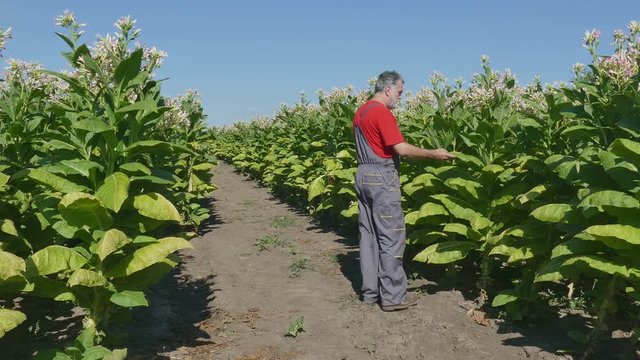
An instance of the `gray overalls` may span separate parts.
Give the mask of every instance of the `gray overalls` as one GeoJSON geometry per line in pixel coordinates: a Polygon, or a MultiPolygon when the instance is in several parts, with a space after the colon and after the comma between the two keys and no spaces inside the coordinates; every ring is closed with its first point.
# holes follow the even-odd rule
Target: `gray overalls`
{"type": "Polygon", "coordinates": [[[366,113],[374,106],[385,106],[373,103],[363,109],[359,121],[354,121],[354,132],[356,145],[358,166],[355,178],[355,183],[359,209],[358,217],[360,237],[360,264],[363,281],[362,286],[363,300],[368,303],[379,301],[382,306],[400,304],[405,300],[407,283],[403,265],[403,256],[405,245],[405,227],[404,216],[401,204],[401,195],[398,169],[399,163],[399,158],[381,158],[372,149],[357,124],[366,120],[366,113]]]}

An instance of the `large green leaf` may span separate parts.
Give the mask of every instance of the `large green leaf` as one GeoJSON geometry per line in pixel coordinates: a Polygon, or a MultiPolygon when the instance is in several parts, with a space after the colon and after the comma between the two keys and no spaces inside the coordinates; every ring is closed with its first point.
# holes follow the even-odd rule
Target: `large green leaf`
{"type": "Polygon", "coordinates": [[[459,153],[460,152],[455,152],[453,153],[457,156],[456,157],[455,163],[460,163],[477,170],[483,168],[485,165],[480,159],[476,157],[469,154],[459,153]]]}
{"type": "Polygon", "coordinates": [[[105,207],[117,213],[120,209],[122,205],[129,195],[129,188],[130,182],[128,177],[124,174],[120,172],[116,172],[106,178],[104,182],[96,192],[96,196],[105,207]]]}
{"type": "Polygon", "coordinates": [[[617,250],[640,249],[640,229],[632,226],[626,225],[613,224],[609,225],[593,225],[583,231],[597,240],[605,244],[609,247],[617,250]]]}
{"type": "Polygon", "coordinates": [[[619,276],[626,279],[630,277],[631,273],[630,269],[626,266],[596,255],[582,255],[584,256],[562,257],[555,258],[550,260],[537,271],[535,282],[550,281],[557,281],[562,279],[573,278],[579,275],[584,274],[595,277],[612,276],[619,276]]]}
{"type": "Polygon", "coordinates": [[[120,306],[130,308],[130,307],[145,306],[149,305],[143,291],[133,291],[125,290],[114,294],[110,297],[110,301],[120,306]]]}
{"type": "Polygon", "coordinates": [[[80,268],[76,270],[70,277],[67,282],[67,285],[71,287],[79,285],[89,287],[103,286],[107,283],[107,279],[102,275],[94,271],[80,268]]]}
{"type": "Polygon", "coordinates": [[[531,212],[531,216],[541,221],[546,222],[556,223],[565,220],[572,211],[573,210],[571,206],[567,204],[548,204],[537,208],[531,212]]]}
{"type": "Polygon", "coordinates": [[[136,162],[132,162],[130,163],[126,163],[119,166],[119,169],[134,174],[138,173],[142,173],[145,175],[149,175],[151,174],[151,170],[146,166],[140,163],[136,162]]]}
{"type": "Polygon", "coordinates": [[[158,111],[158,107],[155,101],[151,98],[147,98],[147,99],[140,101],[134,103],[123,107],[117,110],[118,113],[123,113],[131,111],[137,111],[142,110],[149,113],[158,111]]]}
{"type": "Polygon", "coordinates": [[[417,186],[426,187],[430,187],[434,185],[434,181],[439,181],[437,177],[432,174],[428,173],[424,174],[422,174],[417,176],[412,180],[410,184],[417,186]]]}
{"type": "Polygon", "coordinates": [[[77,252],[69,248],[58,245],[52,245],[40,250],[30,256],[27,262],[27,267],[32,264],[39,275],[46,275],[66,270],[74,270],[79,268],[84,265],[88,260],[77,252]]]}
{"type": "Polygon", "coordinates": [[[638,168],[640,168],[640,143],[631,140],[618,138],[612,143],[610,147],[610,151],[620,157],[632,163],[638,168]]]}
{"type": "Polygon", "coordinates": [[[465,237],[467,237],[469,227],[463,224],[457,223],[448,223],[443,227],[442,231],[446,233],[451,233],[461,235],[465,237]]]}
{"type": "Polygon", "coordinates": [[[308,200],[309,202],[316,197],[324,193],[325,189],[327,186],[326,179],[324,175],[317,178],[310,183],[308,189],[308,200]]]}
{"type": "Polygon", "coordinates": [[[626,161],[624,161],[613,153],[606,151],[600,151],[598,154],[602,166],[606,173],[625,190],[636,193],[640,190],[640,173],[637,167],[626,161]]]}
{"type": "Polygon", "coordinates": [[[357,217],[359,210],[357,202],[353,202],[349,208],[341,211],[340,213],[342,217],[349,218],[357,217]]]}
{"type": "Polygon", "coordinates": [[[481,214],[475,211],[470,205],[463,201],[445,194],[432,195],[433,198],[438,200],[443,204],[450,214],[457,218],[466,220],[470,222],[476,231],[481,230],[491,225],[493,223],[481,214]]]}
{"type": "Polygon", "coordinates": [[[622,192],[610,190],[607,190],[596,192],[584,198],[578,207],[598,207],[602,212],[602,207],[631,208],[637,208],[640,206],[640,202],[633,197],[622,192]]]}
{"type": "Polygon", "coordinates": [[[604,275],[602,274],[611,275],[617,275],[627,279],[630,274],[628,267],[595,255],[588,255],[586,256],[580,256],[569,259],[563,264],[563,268],[578,268],[576,269],[570,269],[576,273],[580,271],[584,268],[595,271],[593,274],[604,275]]]}
{"type": "Polygon", "coordinates": [[[598,253],[606,250],[606,246],[597,241],[589,236],[580,236],[585,234],[583,233],[569,240],[562,242],[554,247],[551,253],[551,259],[568,256],[585,255],[598,253]]]}
{"type": "Polygon", "coordinates": [[[192,167],[193,171],[210,171],[216,165],[209,163],[200,163],[198,164],[197,164],[192,167]]]}
{"type": "Polygon", "coordinates": [[[82,354],[82,360],[104,360],[104,358],[111,355],[112,354],[110,350],[103,346],[99,345],[95,345],[87,348],[85,350],[82,354]]]}
{"type": "Polygon", "coordinates": [[[447,240],[447,234],[440,232],[435,232],[428,229],[422,229],[424,230],[411,231],[408,235],[406,240],[407,244],[413,244],[430,245],[435,242],[439,240],[447,240]]]}
{"type": "Polygon", "coordinates": [[[534,200],[541,196],[543,193],[547,191],[547,186],[543,185],[538,185],[533,188],[525,193],[517,196],[517,199],[520,204],[524,204],[534,200]]]}
{"type": "Polygon", "coordinates": [[[0,172],[0,188],[7,184],[10,178],[10,176],[0,172]]]}
{"type": "MultiPolygon", "coordinates": [[[[88,178],[89,178],[93,169],[98,169],[102,171],[103,167],[99,164],[93,161],[78,159],[73,160],[63,160],[59,163],[71,171],[71,173],[76,173],[88,178]]],[[[66,171],[67,173],[70,171],[66,171]]]]}
{"type": "Polygon", "coordinates": [[[26,169],[21,171],[20,171],[14,175],[16,178],[27,177],[39,183],[47,186],[52,189],[63,193],[78,192],[87,190],[86,186],[79,185],[63,178],[41,169],[26,169]]]}
{"type": "Polygon", "coordinates": [[[514,263],[530,259],[540,254],[534,247],[528,246],[517,247],[511,246],[504,244],[499,244],[491,249],[489,255],[502,255],[507,256],[507,263],[511,264],[514,263]]]}
{"type": "Polygon", "coordinates": [[[134,197],[133,206],[142,215],[152,219],[166,221],[172,221],[183,222],[180,214],[173,204],[162,195],[155,193],[151,193],[149,194],[139,195],[134,197]]]}
{"type": "Polygon", "coordinates": [[[105,132],[114,130],[113,126],[110,125],[103,120],[99,118],[89,118],[85,119],[72,123],[72,127],[90,132],[97,133],[105,132]]]}
{"type": "Polygon", "coordinates": [[[110,354],[106,356],[101,360],[125,360],[127,356],[127,350],[126,348],[124,349],[114,349],[111,354],[110,354]]]}
{"type": "Polygon", "coordinates": [[[0,280],[6,280],[14,276],[21,275],[26,269],[25,261],[20,257],[11,253],[0,250],[0,280]]]}
{"type": "Polygon", "coordinates": [[[498,307],[503,306],[514,301],[518,300],[518,297],[513,290],[507,290],[501,292],[495,296],[492,302],[492,306],[494,307],[498,307]]]}
{"type": "Polygon", "coordinates": [[[578,167],[579,161],[572,157],[568,156],[560,155],[556,154],[549,157],[544,162],[562,179],[566,180],[570,180],[576,177],[578,172],[578,167]]]}
{"type": "Polygon", "coordinates": [[[100,258],[102,262],[108,256],[125,245],[132,241],[122,231],[115,229],[109,229],[103,236],[100,241],[96,244],[95,248],[90,249],[100,258]]]}
{"type": "Polygon", "coordinates": [[[129,81],[130,81],[136,77],[140,71],[142,60],[143,54],[143,50],[144,49],[140,48],[131,53],[131,54],[128,58],[119,63],[114,72],[114,78],[116,82],[120,85],[120,90],[125,89],[129,81]]]}
{"type": "Polygon", "coordinates": [[[448,241],[434,244],[428,247],[416,255],[413,260],[415,261],[436,264],[448,264],[459,260],[465,258],[470,251],[478,247],[477,243],[465,241],[448,241]]]}
{"type": "Polygon", "coordinates": [[[129,157],[133,157],[139,154],[144,154],[148,153],[153,154],[169,154],[181,152],[189,152],[189,150],[172,144],[168,142],[156,140],[143,140],[135,143],[127,147],[125,151],[129,157]]]}
{"type": "Polygon", "coordinates": [[[4,336],[7,332],[13,329],[23,322],[27,319],[26,315],[20,311],[0,308],[0,338],[4,336]]]}
{"type": "Polygon", "coordinates": [[[170,254],[177,250],[188,248],[192,248],[192,246],[188,241],[181,238],[172,237],[159,239],[157,243],[150,244],[138,249],[121,260],[106,272],[107,276],[117,278],[127,276],[164,260],[170,254]]]}
{"type": "Polygon", "coordinates": [[[29,293],[34,296],[49,298],[58,301],[74,301],[75,297],[70,288],[63,281],[51,279],[43,276],[40,276],[35,278],[30,279],[30,283],[25,287],[24,291],[29,293]]]}
{"type": "Polygon", "coordinates": [[[470,201],[479,201],[483,197],[482,186],[480,183],[473,181],[460,178],[451,178],[445,181],[445,185],[453,189],[458,191],[464,198],[470,201]]]}
{"type": "Polygon", "coordinates": [[[109,229],[113,223],[113,219],[107,209],[101,205],[100,200],[92,195],[80,192],[74,192],[66,195],[62,198],[58,207],[62,216],[69,225],[78,227],[87,226],[93,229],[109,229]]]}
{"type": "Polygon", "coordinates": [[[336,154],[336,158],[341,159],[355,159],[355,157],[347,150],[341,150],[336,154]]]}
{"type": "Polygon", "coordinates": [[[172,185],[176,182],[175,181],[160,177],[151,175],[149,176],[132,176],[131,179],[132,182],[140,181],[144,181],[160,185],[172,185]]]}
{"type": "Polygon", "coordinates": [[[12,220],[7,219],[4,219],[0,220],[0,232],[9,235],[13,237],[18,237],[18,233],[14,223],[12,220]]]}
{"type": "Polygon", "coordinates": [[[114,279],[113,282],[116,287],[119,291],[124,290],[129,290],[140,291],[145,290],[149,287],[157,283],[178,264],[166,258],[160,261],[128,276],[114,279]]]}
{"type": "Polygon", "coordinates": [[[441,205],[429,202],[421,206],[420,210],[409,213],[405,216],[405,223],[412,225],[423,223],[429,223],[429,220],[435,218],[436,222],[437,220],[442,218],[440,217],[449,215],[446,209],[441,205]]]}

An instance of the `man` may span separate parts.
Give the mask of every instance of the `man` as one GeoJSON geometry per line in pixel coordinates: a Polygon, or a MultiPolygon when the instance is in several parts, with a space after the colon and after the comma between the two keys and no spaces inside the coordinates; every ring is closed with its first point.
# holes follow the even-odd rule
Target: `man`
{"type": "Polygon", "coordinates": [[[449,160],[456,157],[444,149],[425,149],[406,143],[399,129],[397,121],[390,109],[395,108],[403,92],[404,80],[396,71],[385,71],[378,77],[373,98],[358,109],[355,114],[353,124],[358,164],[355,180],[359,209],[360,253],[360,265],[363,279],[362,290],[363,301],[368,304],[379,303],[383,311],[403,310],[416,304],[417,299],[407,297],[407,286],[406,275],[403,268],[403,256],[405,244],[405,226],[401,200],[399,176],[399,156],[415,159],[449,160]]]}

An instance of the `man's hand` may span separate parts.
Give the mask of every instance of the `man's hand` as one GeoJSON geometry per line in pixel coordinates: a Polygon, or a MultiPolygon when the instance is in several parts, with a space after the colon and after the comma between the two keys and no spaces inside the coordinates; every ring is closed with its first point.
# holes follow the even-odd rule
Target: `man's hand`
{"type": "Polygon", "coordinates": [[[456,158],[455,154],[450,153],[445,149],[441,148],[437,148],[439,149],[432,150],[432,157],[437,160],[451,160],[456,158]]]}
{"type": "Polygon", "coordinates": [[[393,146],[394,151],[399,155],[405,157],[413,159],[423,159],[446,160],[450,160],[456,158],[455,155],[450,153],[446,150],[442,148],[434,149],[435,150],[422,148],[403,142],[404,143],[399,143],[393,146]]]}

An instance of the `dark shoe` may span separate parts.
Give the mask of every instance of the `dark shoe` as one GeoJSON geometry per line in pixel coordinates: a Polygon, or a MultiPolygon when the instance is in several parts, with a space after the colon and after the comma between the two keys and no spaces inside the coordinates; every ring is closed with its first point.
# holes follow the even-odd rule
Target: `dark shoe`
{"type": "Polygon", "coordinates": [[[376,299],[366,299],[368,300],[363,300],[363,304],[364,304],[368,306],[373,306],[378,304],[378,300],[376,299]]]}
{"type": "Polygon", "coordinates": [[[404,302],[400,303],[401,304],[387,305],[382,305],[381,308],[382,310],[387,312],[390,311],[395,311],[404,310],[408,308],[416,305],[417,303],[418,298],[416,296],[412,295],[407,295],[404,302]]]}

